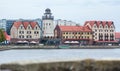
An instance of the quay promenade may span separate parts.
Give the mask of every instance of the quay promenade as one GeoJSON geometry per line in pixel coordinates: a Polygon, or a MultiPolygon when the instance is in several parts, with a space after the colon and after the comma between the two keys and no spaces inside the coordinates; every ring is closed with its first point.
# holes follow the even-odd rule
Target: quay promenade
{"type": "Polygon", "coordinates": [[[58,46],[44,46],[36,45],[32,46],[34,45],[28,46],[29,45],[24,46],[16,45],[12,46],[14,45],[8,45],[6,46],[5,44],[4,46],[0,46],[0,51],[6,50],[17,49],[111,49],[120,48],[120,46],[90,46],[92,45],[88,46],[77,46],[79,45],[73,46],[63,46],[62,45],[58,46]],[[63,47],[59,47],[61,46],[62,46],[63,47]]]}

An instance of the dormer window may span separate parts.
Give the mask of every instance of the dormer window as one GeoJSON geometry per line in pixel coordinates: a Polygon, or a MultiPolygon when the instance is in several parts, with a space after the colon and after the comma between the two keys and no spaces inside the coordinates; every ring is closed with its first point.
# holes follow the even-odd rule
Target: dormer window
{"type": "Polygon", "coordinates": [[[98,26],[94,25],[94,29],[95,28],[98,26]]]}
{"type": "Polygon", "coordinates": [[[23,27],[24,26],[21,26],[21,30],[23,27]]]}
{"type": "Polygon", "coordinates": [[[107,26],[106,24],[106,28],[109,28],[107,26]]]}
{"type": "Polygon", "coordinates": [[[37,26],[36,29],[37,31],[37,26]]]}
{"type": "Polygon", "coordinates": [[[113,28],[113,26],[110,27],[113,28]]]}
{"type": "Polygon", "coordinates": [[[30,29],[30,26],[28,26],[28,29],[30,29]]]}

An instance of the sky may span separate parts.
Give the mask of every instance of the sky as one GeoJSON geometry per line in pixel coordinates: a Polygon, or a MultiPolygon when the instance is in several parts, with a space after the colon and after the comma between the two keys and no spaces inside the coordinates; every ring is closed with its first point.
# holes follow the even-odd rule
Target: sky
{"type": "Polygon", "coordinates": [[[109,20],[114,22],[116,28],[117,29],[115,30],[120,32],[119,24],[120,18],[120,0],[0,0],[0,19],[17,19],[21,18],[26,19],[33,19],[40,18],[42,17],[44,13],[46,8],[50,8],[53,16],[54,16],[55,19],[61,19],[66,20],[70,21],[69,20],[73,21],[77,23],[81,23],[79,24],[82,25],[86,22],[84,21],[93,20],[98,20],[109,21],[109,20]]]}

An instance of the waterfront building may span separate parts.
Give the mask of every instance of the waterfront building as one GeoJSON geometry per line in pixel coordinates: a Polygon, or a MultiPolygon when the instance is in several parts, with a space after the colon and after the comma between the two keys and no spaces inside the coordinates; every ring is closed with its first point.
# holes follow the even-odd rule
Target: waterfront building
{"type": "Polygon", "coordinates": [[[54,37],[59,38],[57,39],[61,39],[61,43],[66,44],[79,44],[83,45],[87,44],[89,44],[87,45],[92,44],[92,31],[89,27],[85,26],[60,26],[58,24],[54,30],[54,37]]]}
{"type": "Polygon", "coordinates": [[[118,43],[119,45],[120,43],[120,32],[115,32],[115,39],[118,43]]]}
{"type": "Polygon", "coordinates": [[[5,30],[6,32],[6,19],[2,19],[1,21],[0,19],[0,28],[5,30]]]}
{"type": "Polygon", "coordinates": [[[14,22],[18,20],[6,20],[6,31],[9,36],[10,34],[10,30],[14,22]]]}
{"type": "Polygon", "coordinates": [[[88,26],[91,30],[92,28],[93,34],[93,38],[95,43],[98,44],[105,44],[103,45],[107,44],[105,45],[115,43],[115,29],[114,22],[112,21],[86,21],[84,25],[84,26],[88,26]]]}
{"type": "Polygon", "coordinates": [[[41,28],[37,22],[31,21],[16,21],[18,22],[14,22],[12,26],[10,31],[11,35],[11,43],[25,42],[32,43],[32,42],[37,43],[39,43],[40,39],[41,28]]]}
{"type": "Polygon", "coordinates": [[[51,11],[48,7],[45,11],[44,16],[42,16],[42,30],[43,34],[42,32],[43,38],[50,38],[54,37],[54,15],[53,17],[51,11]]]}
{"type": "Polygon", "coordinates": [[[8,35],[10,35],[10,30],[14,22],[19,21],[34,21],[38,23],[40,27],[42,23],[42,20],[38,18],[39,19],[17,19],[9,20],[11,19],[6,20],[5,24],[6,22],[6,27],[5,28],[8,35]]]}
{"type": "Polygon", "coordinates": [[[71,21],[64,20],[60,19],[56,20],[55,21],[55,25],[66,26],[74,26],[78,25],[78,23],[71,21]]]}

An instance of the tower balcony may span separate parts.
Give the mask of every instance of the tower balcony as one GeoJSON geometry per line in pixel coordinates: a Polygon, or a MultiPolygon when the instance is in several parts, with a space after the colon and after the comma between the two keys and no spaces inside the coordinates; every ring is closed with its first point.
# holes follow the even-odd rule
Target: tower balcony
{"type": "Polygon", "coordinates": [[[42,20],[54,20],[54,17],[52,16],[50,17],[42,16],[42,20]]]}

